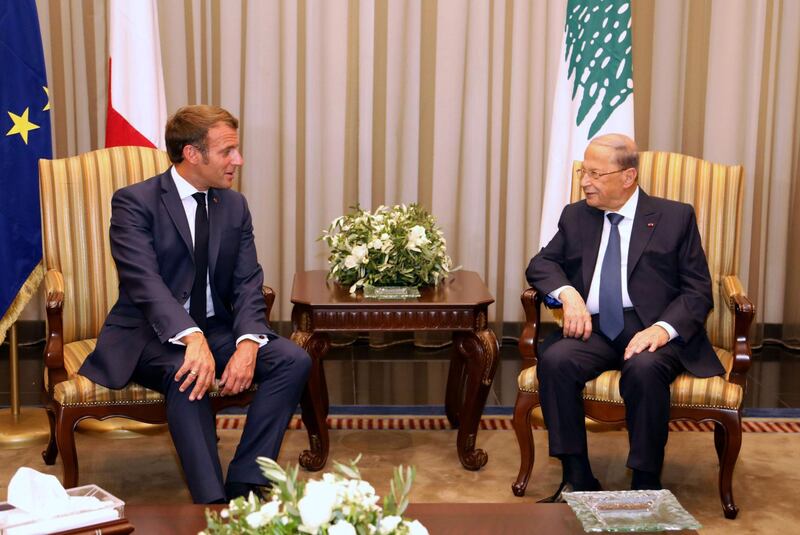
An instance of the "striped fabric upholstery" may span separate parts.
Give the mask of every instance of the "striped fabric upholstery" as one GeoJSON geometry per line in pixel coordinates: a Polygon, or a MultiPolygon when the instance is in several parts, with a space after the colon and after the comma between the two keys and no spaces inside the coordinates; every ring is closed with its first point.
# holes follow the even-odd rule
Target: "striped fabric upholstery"
{"type": "Polygon", "coordinates": [[[94,347],[96,338],[108,312],[118,296],[118,279],[109,244],[110,203],[112,195],[117,189],[163,172],[170,165],[166,153],[155,149],[140,147],[116,147],[95,151],[64,159],[40,160],[39,168],[45,269],[59,271],[63,278],[63,335],[65,367],[70,379],[54,386],[54,398],[62,404],[87,403],[128,403],[163,399],[162,395],[134,384],[120,390],[113,390],[102,387],[77,374],[77,370],[94,347]]]}
{"type": "MultiPolygon", "coordinates": [[[[685,407],[709,407],[731,409],[735,410],[739,408],[742,402],[744,391],[739,385],[726,381],[723,377],[698,378],[684,372],[671,384],[671,405],[685,407]]],[[[619,382],[621,371],[613,370],[602,373],[598,378],[586,383],[583,395],[584,399],[620,404],[624,403],[619,391],[619,382]]],[[[539,386],[535,365],[522,371],[518,377],[518,388],[522,391],[537,393],[539,386]]],[[[732,354],[724,349],[716,348],[718,356],[723,362],[732,360],[732,354]]]]}
{"type": "MultiPolygon", "coordinates": [[[[743,166],[727,166],[676,153],[662,152],[640,152],[639,183],[643,190],[651,195],[688,203],[694,206],[702,242],[708,260],[713,286],[714,309],[707,319],[706,327],[713,345],[732,351],[733,331],[732,311],[726,307],[722,295],[724,277],[736,274],[739,258],[739,228],[741,220],[744,180],[743,166]]],[[[584,198],[579,179],[573,175],[571,199],[575,201],[584,198]]],[[[573,163],[575,170],[581,166],[581,162],[577,161],[573,163]]]]}
{"type": "MultiPolygon", "coordinates": [[[[703,246],[707,256],[713,285],[714,308],[707,319],[706,328],[718,357],[726,370],[726,377],[698,378],[686,373],[679,376],[671,386],[671,402],[672,406],[711,407],[738,409],[742,404],[743,392],[741,387],[726,380],[732,366],[733,320],[732,311],[725,305],[724,292],[744,293],[741,283],[735,275],[739,257],[738,231],[741,219],[743,183],[743,168],[739,166],[726,166],[679,154],[664,152],[640,152],[639,185],[650,195],[686,202],[694,206],[703,246]]],[[[619,389],[620,371],[608,371],[587,383],[583,394],[585,399],[623,404],[619,389]]],[[[531,392],[538,392],[538,380],[535,365],[522,371],[518,378],[519,390],[531,392]]],[[[579,179],[573,172],[571,200],[576,201],[584,198],[579,179]]],[[[577,160],[572,166],[576,171],[583,163],[577,160]]]]}
{"type": "MultiPolygon", "coordinates": [[[[66,344],[64,348],[64,363],[69,379],[54,386],[54,399],[62,405],[66,406],[100,404],[131,404],[164,401],[164,395],[132,382],[123,389],[116,390],[99,385],[76,373],[96,344],[96,339],[87,339],[66,344]]],[[[218,396],[218,380],[209,389],[209,396],[218,396]]],[[[255,391],[258,387],[254,385],[250,390],[255,391]]]]}
{"type": "Polygon", "coordinates": [[[163,172],[170,165],[166,153],[155,149],[140,147],[115,147],[95,151],[68,158],[53,160],[40,160],[40,183],[45,270],[55,269],[61,272],[64,278],[63,337],[64,344],[97,336],[108,312],[118,296],[118,280],[109,245],[110,199],[117,189],[163,172]]]}
{"type": "Polygon", "coordinates": [[[65,367],[70,379],[54,386],[54,399],[63,406],[98,403],[106,404],[113,403],[139,403],[160,401],[164,399],[164,395],[132,382],[123,389],[115,390],[94,383],[85,377],[76,373],[88,355],[95,347],[96,339],[88,339],[66,344],[64,348],[64,355],[65,367]]]}

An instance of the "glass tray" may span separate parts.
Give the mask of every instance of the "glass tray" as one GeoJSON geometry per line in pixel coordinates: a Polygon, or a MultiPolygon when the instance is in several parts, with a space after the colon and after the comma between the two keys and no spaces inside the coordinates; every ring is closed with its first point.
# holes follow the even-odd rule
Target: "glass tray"
{"type": "Polygon", "coordinates": [[[669,490],[645,490],[643,491],[610,491],[565,493],[564,498],[573,510],[587,532],[611,531],[616,532],[642,532],[653,531],[698,529],[702,527],[693,516],[684,509],[669,490]]]}
{"type": "Polygon", "coordinates": [[[363,287],[364,293],[364,297],[368,299],[379,299],[383,300],[406,299],[418,298],[421,295],[417,287],[395,286],[374,286],[366,285],[363,287]]]}

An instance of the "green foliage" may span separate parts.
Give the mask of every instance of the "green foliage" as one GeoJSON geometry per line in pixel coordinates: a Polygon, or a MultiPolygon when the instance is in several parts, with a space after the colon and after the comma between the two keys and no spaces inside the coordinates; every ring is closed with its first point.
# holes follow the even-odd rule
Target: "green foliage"
{"type": "Polygon", "coordinates": [[[380,206],[372,213],[356,207],[349,213],[334,220],[320,238],[329,246],[331,252],[328,259],[330,264],[329,277],[349,287],[351,294],[364,285],[381,286],[412,286],[435,285],[451,271],[452,262],[446,251],[446,239],[432,216],[417,204],[403,205],[390,207],[380,206]]]}
{"type": "Polygon", "coordinates": [[[612,114],[633,92],[631,41],[631,9],[630,0],[569,0],[567,7],[566,30],[566,58],[569,62],[568,76],[573,80],[572,99],[576,96],[579,86],[584,89],[576,121],[580,125],[594,105],[599,102],[600,108],[590,127],[588,136],[592,139],[612,114]]]}
{"type": "Polygon", "coordinates": [[[247,498],[241,497],[231,501],[227,507],[219,512],[206,511],[207,528],[201,535],[279,535],[293,533],[340,535],[427,535],[427,530],[419,522],[403,519],[402,514],[406,509],[415,472],[413,467],[396,467],[391,484],[391,493],[384,501],[383,510],[377,503],[379,499],[371,485],[362,479],[357,466],[360,456],[346,464],[334,462],[334,473],[324,473],[321,480],[298,481],[298,466],[283,468],[271,459],[259,457],[257,462],[262,472],[273,484],[268,502],[261,502],[252,494],[247,498]]]}

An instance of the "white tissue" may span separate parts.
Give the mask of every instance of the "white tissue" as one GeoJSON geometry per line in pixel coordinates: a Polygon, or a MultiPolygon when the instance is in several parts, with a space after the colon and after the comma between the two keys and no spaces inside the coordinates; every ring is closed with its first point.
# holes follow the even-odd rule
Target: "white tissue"
{"type": "MultiPolygon", "coordinates": [[[[8,485],[8,495],[7,502],[15,508],[0,511],[0,532],[11,535],[26,535],[53,532],[107,521],[119,518],[120,514],[112,501],[101,500],[94,496],[70,496],[55,476],[44,474],[26,467],[20,467],[14,475],[8,485]]],[[[105,492],[96,487],[101,492],[105,492]]]]}
{"type": "Polygon", "coordinates": [[[8,485],[8,503],[20,510],[24,511],[37,518],[44,518],[68,513],[71,509],[71,500],[66,491],[55,476],[41,473],[28,467],[21,467],[15,473],[8,485]]]}

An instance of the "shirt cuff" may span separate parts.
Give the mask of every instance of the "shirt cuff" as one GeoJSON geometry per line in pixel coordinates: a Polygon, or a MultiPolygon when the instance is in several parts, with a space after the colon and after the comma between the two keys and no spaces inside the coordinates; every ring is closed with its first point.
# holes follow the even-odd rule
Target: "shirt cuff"
{"type": "Polygon", "coordinates": [[[196,327],[191,327],[184,330],[178,333],[167,341],[177,345],[186,346],[180,339],[187,335],[196,332],[202,332],[201,328],[194,326],[196,327]]]}
{"type": "Polygon", "coordinates": [[[245,334],[236,339],[236,343],[237,347],[241,341],[246,340],[250,340],[255,342],[259,344],[259,348],[267,344],[269,340],[266,334],[261,334],[257,335],[255,334],[245,334]]]}
{"type": "Polygon", "coordinates": [[[549,294],[548,295],[553,299],[554,299],[560,303],[561,301],[558,296],[559,296],[562,291],[567,288],[572,288],[572,286],[570,285],[565,285],[563,286],[558,288],[553,291],[549,294]]]}
{"type": "Polygon", "coordinates": [[[677,337],[678,335],[677,331],[668,323],[664,321],[658,321],[653,324],[661,327],[668,333],[669,337],[669,341],[671,341],[677,337]]]}

